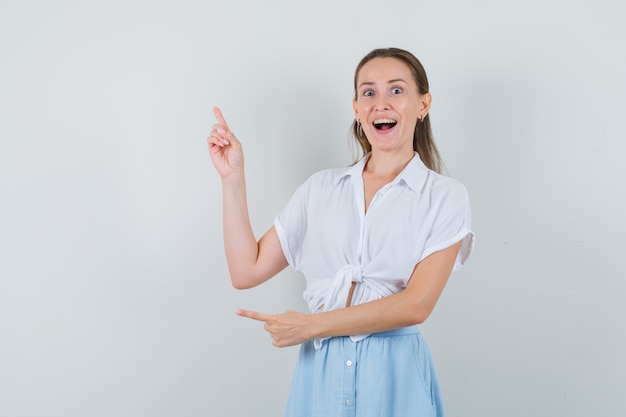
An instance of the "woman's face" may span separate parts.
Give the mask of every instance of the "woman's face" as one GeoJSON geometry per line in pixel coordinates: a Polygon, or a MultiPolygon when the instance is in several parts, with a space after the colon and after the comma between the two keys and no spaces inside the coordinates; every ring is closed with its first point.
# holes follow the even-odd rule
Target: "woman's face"
{"type": "Polygon", "coordinates": [[[430,106],[431,98],[430,94],[420,94],[410,69],[404,62],[394,58],[374,58],[363,66],[357,76],[356,97],[353,102],[353,106],[356,119],[361,123],[363,130],[373,150],[413,152],[413,139],[415,127],[418,120],[426,116],[430,106]]]}

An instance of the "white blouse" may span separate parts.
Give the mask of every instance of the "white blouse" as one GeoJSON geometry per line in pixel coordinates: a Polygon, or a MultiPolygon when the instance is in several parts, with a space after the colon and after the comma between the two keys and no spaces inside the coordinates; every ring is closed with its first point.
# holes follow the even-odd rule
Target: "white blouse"
{"type": "MultiPolygon", "coordinates": [[[[473,249],[474,235],[470,228],[471,214],[467,191],[460,182],[429,170],[415,153],[414,157],[397,177],[379,190],[372,200],[366,214],[364,204],[364,188],[362,172],[370,153],[351,167],[325,170],[315,173],[298,188],[289,202],[277,217],[274,224],[286,259],[294,269],[303,273],[306,279],[306,289],[303,294],[311,313],[323,310],[328,311],[345,307],[351,285],[356,282],[351,305],[372,301],[398,292],[405,288],[417,263],[429,255],[462,240],[462,244],[454,266],[455,271],[465,264],[473,249]]],[[[353,341],[361,340],[369,335],[351,335],[353,341]]],[[[316,349],[321,346],[322,338],[314,341],[316,349]]]]}

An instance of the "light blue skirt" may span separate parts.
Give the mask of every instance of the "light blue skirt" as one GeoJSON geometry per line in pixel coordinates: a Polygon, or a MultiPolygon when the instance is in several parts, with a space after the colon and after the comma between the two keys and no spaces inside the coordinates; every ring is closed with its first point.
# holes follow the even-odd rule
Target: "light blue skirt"
{"type": "Polygon", "coordinates": [[[354,342],[348,337],[335,337],[325,340],[319,350],[315,350],[311,340],[302,344],[295,370],[285,415],[287,417],[444,417],[438,382],[429,349],[417,325],[404,328],[373,334],[361,341],[354,342]]]}

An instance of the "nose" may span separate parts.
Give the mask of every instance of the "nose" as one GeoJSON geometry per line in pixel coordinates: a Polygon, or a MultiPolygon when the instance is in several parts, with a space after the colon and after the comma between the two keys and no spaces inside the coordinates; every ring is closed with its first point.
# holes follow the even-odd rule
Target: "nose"
{"type": "Polygon", "coordinates": [[[389,104],[387,95],[381,94],[377,96],[377,99],[375,103],[375,109],[378,110],[388,110],[389,108],[389,104]]]}

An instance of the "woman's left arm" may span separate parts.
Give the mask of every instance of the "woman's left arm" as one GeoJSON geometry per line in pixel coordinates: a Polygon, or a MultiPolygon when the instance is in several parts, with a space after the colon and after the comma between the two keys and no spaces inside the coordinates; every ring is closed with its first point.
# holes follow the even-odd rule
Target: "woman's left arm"
{"type": "Polygon", "coordinates": [[[454,263],[461,246],[461,241],[453,245],[430,255],[417,264],[405,289],[395,294],[373,301],[337,310],[313,314],[308,314],[292,311],[280,314],[265,314],[247,310],[237,310],[238,315],[265,322],[265,330],[269,332],[276,347],[284,347],[299,344],[309,339],[358,334],[368,334],[423,323],[433,310],[453,269],[454,263]]]}

